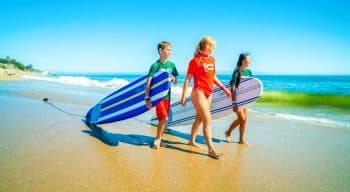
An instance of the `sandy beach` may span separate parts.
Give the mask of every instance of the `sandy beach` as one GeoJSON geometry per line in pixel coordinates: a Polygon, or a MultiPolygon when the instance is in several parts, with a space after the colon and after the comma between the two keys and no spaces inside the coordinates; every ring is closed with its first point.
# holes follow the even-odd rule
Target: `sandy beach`
{"type": "Polygon", "coordinates": [[[350,192],[350,0],[231,1],[118,1],[0,0],[0,192],[350,192]],[[201,147],[188,146],[191,135],[192,120],[198,119],[192,106],[196,106],[201,119],[207,119],[209,106],[204,97],[211,98],[211,116],[216,119],[227,113],[231,114],[211,122],[212,143],[215,149],[223,155],[216,159],[209,156],[205,138],[201,126],[196,141],[201,147]],[[171,99],[169,111],[166,102],[157,113],[168,112],[168,125],[179,125],[167,127],[161,139],[166,145],[154,150],[154,142],[157,135],[156,105],[164,98],[171,99]],[[236,119],[238,114],[240,125],[247,118],[243,140],[238,127],[232,133],[233,142],[227,142],[225,132],[236,119]],[[110,122],[102,125],[88,125],[83,121],[95,123],[110,122]],[[248,118],[242,109],[246,105],[249,109],[248,118]],[[154,107],[145,112],[149,106],[148,98],[154,107]],[[236,112],[235,105],[242,110],[236,112]],[[215,93],[210,96],[211,87],[215,93]],[[184,100],[188,108],[183,108],[184,100]]]}
{"type": "Polygon", "coordinates": [[[23,76],[24,73],[20,72],[19,70],[9,69],[0,69],[0,81],[7,81],[22,80],[24,79],[23,76]]]}
{"type": "Polygon", "coordinates": [[[22,71],[18,69],[6,69],[0,68],[0,81],[14,81],[23,80],[27,80],[26,76],[39,75],[47,75],[47,72],[42,72],[26,71],[22,71]]]}
{"type": "MultiPolygon", "coordinates": [[[[264,113],[251,111],[248,122],[247,139],[253,146],[248,148],[235,143],[224,142],[224,131],[234,119],[234,115],[213,122],[213,141],[217,149],[224,152],[224,156],[217,160],[208,157],[202,133],[197,139],[204,149],[197,149],[186,145],[190,131],[190,126],[171,127],[164,136],[165,141],[170,147],[154,151],[151,147],[157,129],[145,123],[154,112],[150,111],[136,118],[97,127],[88,127],[81,121],[82,117],[95,101],[93,98],[78,99],[78,92],[62,96],[50,90],[45,93],[33,88],[33,94],[26,90],[1,93],[0,116],[1,123],[0,136],[0,191],[346,191],[350,189],[350,170],[349,165],[350,131],[283,119],[264,113]],[[76,115],[69,115],[42,101],[49,93],[50,100],[57,108],[76,115]]],[[[26,85],[35,87],[35,81],[27,81],[26,85]]],[[[17,82],[0,83],[3,87],[17,82]]],[[[236,130],[233,135],[236,142],[238,134],[236,130]]]]}

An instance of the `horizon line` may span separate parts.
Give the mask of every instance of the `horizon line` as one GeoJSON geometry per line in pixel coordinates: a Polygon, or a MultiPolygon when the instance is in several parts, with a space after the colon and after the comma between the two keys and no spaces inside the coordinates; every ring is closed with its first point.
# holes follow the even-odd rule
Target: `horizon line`
{"type": "MultiPolygon", "coordinates": [[[[263,75],[282,76],[286,76],[290,75],[299,76],[308,76],[306,75],[313,76],[350,76],[350,72],[349,74],[343,73],[335,73],[331,74],[327,73],[315,73],[311,74],[303,73],[274,73],[258,72],[254,72],[254,75],[263,75]]],[[[143,72],[137,71],[139,72],[86,72],[80,71],[82,72],[72,71],[53,71],[48,73],[55,74],[79,74],[131,74],[140,75],[145,74],[148,72],[143,72]]],[[[218,71],[217,74],[219,75],[226,74],[230,74],[233,72],[231,71],[218,71]]],[[[180,76],[181,75],[185,75],[187,73],[179,71],[180,76]]]]}

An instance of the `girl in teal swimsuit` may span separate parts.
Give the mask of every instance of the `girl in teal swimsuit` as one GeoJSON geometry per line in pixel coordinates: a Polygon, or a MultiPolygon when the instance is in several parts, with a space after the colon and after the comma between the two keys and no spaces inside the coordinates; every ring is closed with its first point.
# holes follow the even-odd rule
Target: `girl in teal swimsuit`
{"type": "Polygon", "coordinates": [[[237,63],[235,70],[233,72],[230,83],[231,85],[231,95],[233,103],[233,110],[236,114],[238,118],[234,121],[233,121],[229,128],[225,131],[225,135],[227,142],[233,142],[233,141],[230,136],[231,136],[232,131],[239,125],[239,144],[242,144],[246,146],[250,145],[245,141],[244,136],[245,133],[248,114],[248,108],[246,108],[238,109],[236,103],[235,105],[236,98],[235,89],[239,86],[240,80],[243,77],[250,76],[248,77],[252,76],[252,74],[251,70],[247,68],[249,66],[250,62],[249,54],[240,54],[237,63]]]}

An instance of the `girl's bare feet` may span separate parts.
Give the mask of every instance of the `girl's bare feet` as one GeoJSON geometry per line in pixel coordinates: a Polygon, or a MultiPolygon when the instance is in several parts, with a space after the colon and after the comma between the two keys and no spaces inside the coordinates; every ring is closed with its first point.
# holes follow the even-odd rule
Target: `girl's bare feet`
{"type": "Polygon", "coordinates": [[[241,144],[247,147],[250,147],[251,145],[245,141],[243,140],[244,141],[239,141],[239,144],[241,144]]]}
{"type": "Polygon", "coordinates": [[[189,142],[188,145],[190,145],[190,146],[202,149],[202,147],[198,144],[194,142],[189,142]]]}
{"type": "Polygon", "coordinates": [[[208,156],[213,158],[217,159],[222,156],[223,156],[223,153],[222,152],[218,152],[213,150],[211,152],[210,150],[208,156]]]}
{"type": "Polygon", "coordinates": [[[232,143],[233,141],[230,136],[230,135],[226,130],[225,133],[226,140],[228,143],[232,143]]]}

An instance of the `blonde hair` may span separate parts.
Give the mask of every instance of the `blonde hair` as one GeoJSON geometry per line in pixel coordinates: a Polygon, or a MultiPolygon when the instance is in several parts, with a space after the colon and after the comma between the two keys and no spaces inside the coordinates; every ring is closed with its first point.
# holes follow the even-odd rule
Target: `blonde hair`
{"type": "Polygon", "coordinates": [[[213,45],[215,47],[216,44],[214,39],[212,37],[208,36],[207,36],[203,38],[202,38],[200,42],[197,44],[194,55],[195,56],[201,51],[208,45],[213,45]]]}

